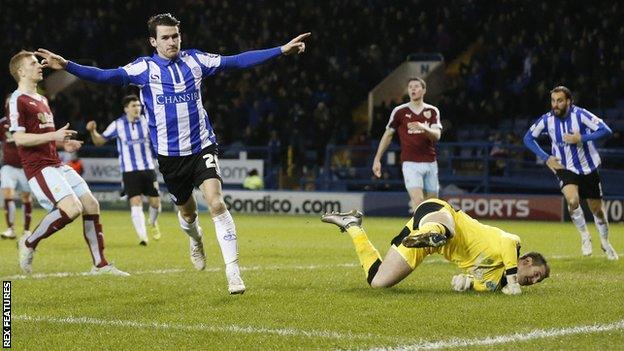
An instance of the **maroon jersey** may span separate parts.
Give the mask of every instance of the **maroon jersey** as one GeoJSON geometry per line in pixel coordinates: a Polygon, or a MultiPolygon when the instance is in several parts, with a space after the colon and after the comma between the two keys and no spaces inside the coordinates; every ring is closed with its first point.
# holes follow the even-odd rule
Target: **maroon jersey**
{"type": "Polygon", "coordinates": [[[435,143],[430,140],[423,131],[416,128],[418,122],[423,123],[432,128],[442,129],[439,111],[436,107],[425,103],[422,110],[418,112],[411,109],[408,103],[397,106],[392,112],[389,121],[386,127],[395,130],[398,134],[401,146],[401,161],[422,162],[432,162],[436,161],[435,143]]]}
{"type": "Polygon", "coordinates": [[[11,134],[9,130],[10,125],[8,117],[4,117],[0,119],[0,139],[2,144],[3,158],[3,164],[10,165],[14,167],[20,168],[22,167],[20,158],[18,152],[17,147],[14,142],[11,134]]]}
{"type": "MultiPolygon", "coordinates": [[[[55,131],[53,116],[46,98],[38,94],[32,95],[23,93],[17,90],[10,96],[8,113],[10,121],[10,132],[22,132],[36,134],[41,134],[55,131]]],[[[48,166],[59,166],[62,164],[56,149],[56,143],[52,141],[40,145],[29,147],[19,146],[17,147],[26,176],[29,180],[42,169],[48,166]]]]}

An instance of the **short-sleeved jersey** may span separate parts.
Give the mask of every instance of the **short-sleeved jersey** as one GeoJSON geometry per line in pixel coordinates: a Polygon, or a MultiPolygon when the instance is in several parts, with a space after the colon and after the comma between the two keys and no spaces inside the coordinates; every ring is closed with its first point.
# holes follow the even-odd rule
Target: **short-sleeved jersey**
{"type": "Polygon", "coordinates": [[[422,130],[415,129],[416,123],[423,123],[432,128],[442,129],[439,110],[435,106],[424,103],[422,111],[414,111],[407,102],[394,108],[391,114],[386,128],[391,129],[397,132],[401,146],[401,161],[422,162],[434,162],[436,158],[435,143],[430,140],[422,130]]]}
{"type": "Polygon", "coordinates": [[[203,106],[201,94],[202,79],[217,72],[222,68],[220,55],[205,53],[194,49],[180,51],[179,56],[172,60],[168,60],[154,54],[150,57],[142,57],[123,67],[128,76],[128,83],[139,86],[141,98],[148,120],[150,140],[155,150],[159,155],[168,156],[184,156],[197,153],[216,142],[216,137],[207,113],[203,106]]]}
{"type": "Polygon", "coordinates": [[[143,115],[131,123],[125,114],[111,122],[102,135],[107,141],[116,138],[120,168],[122,172],[131,172],[145,170],[154,170],[154,166],[153,157],[148,136],[148,127],[146,118],[143,115]]]}
{"type": "MultiPolygon", "coordinates": [[[[43,96],[38,94],[31,95],[15,90],[9,98],[9,104],[8,115],[10,122],[10,132],[22,132],[36,134],[41,134],[55,131],[53,115],[49,107],[47,99],[43,96]]],[[[17,148],[26,176],[30,179],[42,169],[48,166],[59,166],[62,164],[57,152],[55,141],[45,143],[30,147],[18,146],[17,148]]]]}
{"type": "MultiPolygon", "coordinates": [[[[3,165],[10,165],[14,167],[20,168],[22,167],[16,144],[14,142],[11,132],[9,131],[10,125],[9,119],[6,117],[2,117],[0,120],[0,139],[2,144],[3,158],[3,165]]],[[[8,115],[8,98],[6,107],[5,105],[5,110],[8,115]]]]}
{"type": "Polygon", "coordinates": [[[456,210],[447,202],[440,200],[426,200],[430,202],[434,202],[443,205],[445,210],[452,214],[455,224],[455,234],[446,244],[435,250],[448,260],[454,263],[468,274],[474,277],[473,284],[473,289],[477,291],[495,291],[501,288],[505,283],[505,275],[517,273],[518,258],[521,241],[519,237],[513,234],[509,234],[498,228],[486,225],[479,222],[460,210],[456,210]]]}
{"type": "Polygon", "coordinates": [[[602,120],[587,110],[571,104],[568,115],[562,119],[554,115],[551,111],[541,116],[530,128],[531,135],[536,138],[543,133],[548,134],[551,140],[551,154],[561,162],[565,169],[577,174],[588,174],[596,170],[602,161],[593,140],[587,141],[580,144],[568,144],[564,142],[563,135],[567,133],[571,134],[578,132],[582,135],[588,134],[598,129],[600,125],[605,123],[602,120]]]}

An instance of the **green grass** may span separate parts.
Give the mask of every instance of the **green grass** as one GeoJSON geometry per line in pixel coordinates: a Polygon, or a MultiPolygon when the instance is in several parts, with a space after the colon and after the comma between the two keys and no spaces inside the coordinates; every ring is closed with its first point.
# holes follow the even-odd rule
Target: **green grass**
{"type": "MultiPolygon", "coordinates": [[[[178,350],[289,349],[359,349],[407,346],[453,339],[480,339],[541,329],[556,329],[620,322],[624,319],[624,260],[608,262],[600,249],[594,227],[594,257],[581,258],[578,235],[571,223],[491,221],[487,222],[522,236],[524,249],[543,252],[552,264],[551,278],[538,285],[526,288],[521,296],[506,296],[499,293],[456,293],[450,290],[450,280],[459,270],[437,256],[429,258],[409,277],[395,288],[374,291],[367,285],[348,236],[339,234],[337,228],[322,223],[315,217],[279,216],[235,216],[238,230],[241,264],[248,291],[242,296],[228,296],[221,257],[214,235],[214,228],[207,214],[201,214],[208,257],[208,270],[203,272],[194,271],[188,256],[188,240],[178,228],[176,216],[170,212],[163,213],[160,221],[164,237],[159,242],[151,241],[149,247],[139,247],[127,212],[106,211],[102,215],[106,241],[106,257],[122,269],[134,274],[130,277],[79,276],[13,279],[13,348],[20,350],[115,350],[126,349],[141,350],[164,349],[178,350]],[[167,273],[156,271],[174,269],[167,273]]],[[[91,260],[82,235],[81,225],[78,221],[43,242],[35,255],[34,273],[84,272],[89,270],[91,260]]],[[[624,330],[621,326],[611,331],[558,336],[494,345],[472,346],[471,349],[534,350],[569,349],[616,349],[624,347],[624,330]]],[[[406,219],[366,218],[364,224],[371,240],[384,256],[390,239],[400,231],[406,219]]],[[[19,275],[14,241],[0,241],[0,277],[19,275]]],[[[620,254],[624,247],[624,227],[619,223],[611,226],[612,242],[620,254]]],[[[36,211],[35,224],[44,213],[36,211]]]]}

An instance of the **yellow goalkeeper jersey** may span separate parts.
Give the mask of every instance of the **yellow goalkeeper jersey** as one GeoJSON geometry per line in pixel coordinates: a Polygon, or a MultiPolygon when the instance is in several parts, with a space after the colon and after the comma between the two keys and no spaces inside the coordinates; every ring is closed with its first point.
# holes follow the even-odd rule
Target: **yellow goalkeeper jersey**
{"type": "MultiPolygon", "coordinates": [[[[494,291],[501,288],[500,284],[506,274],[513,274],[517,272],[518,257],[521,241],[519,237],[505,232],[498,228],[480,223],[462,211],[456,211],[450,204],[441,200],[434,199],[426,201],[442,204],[446,210],[452,214],[455,224],[455,235],[444,245],[436,249],[424,249],[429,252],[423,254],[436,252],[442,254],[446,259],[454,263],[474,278],[473,289],[477,291],[494,291]]],[[[425,258],[418,254],[405,256],[411,256],[418,260],[425,258]]],[[[408,249],[404,247],[398,251],[411,250],[425,250],[423,249],[408,249]]]]}

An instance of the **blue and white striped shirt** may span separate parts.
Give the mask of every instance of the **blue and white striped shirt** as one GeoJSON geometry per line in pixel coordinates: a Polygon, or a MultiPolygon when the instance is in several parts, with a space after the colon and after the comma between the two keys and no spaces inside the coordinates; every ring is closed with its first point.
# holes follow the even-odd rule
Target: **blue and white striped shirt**
{"type": "Polygon", "coordinates": [[[201,87],[202,79],[219,71],[221,64],[221,56],[192,49],[181,51],[177,58],[173,60],[167,60],[155,54],[150,57],[142,57],[123,67],[128,76],[129,83],[140,87],[141,100],[145,108],[150,128],[150,139],[157,153],[166,156],[184,156],[197,153],[216,142],[216,138],[207,113],[203,106],[201,94],[201,87]]]}
{"type": "Polygon", "coordinates": [[[131,84],[139,86],[144,110],[147,114],[150,140],[154,149],[161,156],[185,156],[198,153],[203,149],[216,143],[216,138],[207,113],[203,107],[201,95],[201,80],[224,69],[252,67],[282,54],[280,46],[268,49],[248,51],[236,55],[226,56],[205,53],[194,49],[180,51],[177,57],[171,60],[160,57],[155,53],[151,56],[142,57],[121,68],[113,69],[101,69],[94,67],[84,66],[68,61],[66,70],[79,77],[90,81],[123,85],[131,84]]]}
{"type": "Polygon", "coordinates": [[[116,138],[117,148],[121,172],[129,172],[145,170],[154,170],[154,165],[152,151],[150,147],[150,142],[148,138],[148,124],[145,117],[141,116],[133,122],[130,122],[125,114],[111,122],[102,135],[107,141],[116,138]]]}
{"type": "Polygon", "coordinates": [[[568,170],[578,174],[588,174],[597,169],[601,162],[601,160],[594,141],[589,135],[600,129],[606,129],[610,134],[610,130],[602,120],[587,110],[571,104],[569,114],[563,119],[556,117],[551,111],[541,116],[530,128],[527,136],[530,134],[534,139],[543,133],[547,133],[551,140],[551,154],[568,170]],[[564,142],[563,135],[576,133],[574,132],[579,132],[581,136],[581,143],[577,144],[568,144],[564,142]]]}

